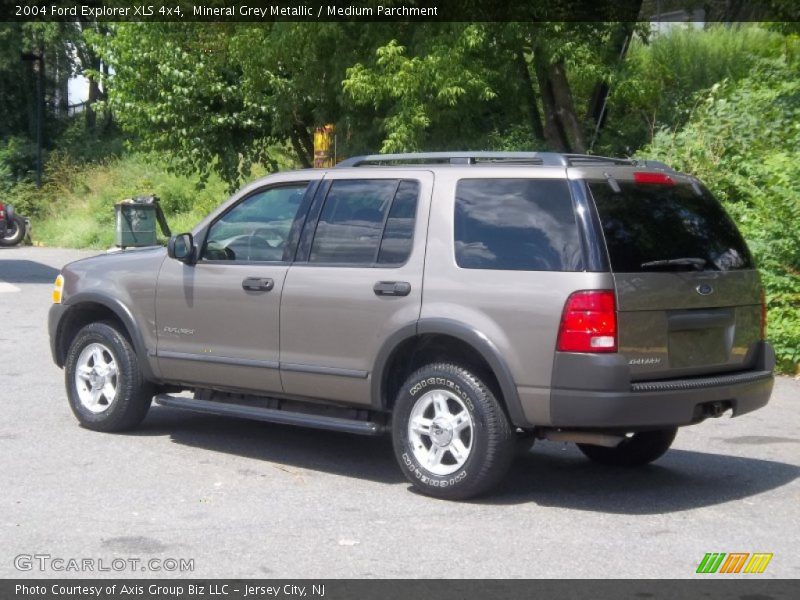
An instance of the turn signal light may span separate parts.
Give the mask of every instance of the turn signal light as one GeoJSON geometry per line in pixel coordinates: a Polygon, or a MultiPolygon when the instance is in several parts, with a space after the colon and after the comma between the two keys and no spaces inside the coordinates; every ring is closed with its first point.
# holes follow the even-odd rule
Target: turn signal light
{"type": "Polygon", "coordinates": [[[54,287],[52,293],[52,299],[53,303],[57,304],[61,304],[63,290],[64,280],[63,275],[59,274],[56,279],[54,283],[54,287]]]}
{"type": "Polygon", "coordinates": [[[614,292],[609,290],[574,291],[566,301],[560,324],[556,350],[564,352],[581,352],[592,353],[617,351],[617,324],[615,298],[614,292]]]}

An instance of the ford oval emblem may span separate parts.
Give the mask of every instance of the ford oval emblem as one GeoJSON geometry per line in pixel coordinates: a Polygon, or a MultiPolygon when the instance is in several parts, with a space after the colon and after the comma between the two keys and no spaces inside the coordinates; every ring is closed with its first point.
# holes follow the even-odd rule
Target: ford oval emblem
{"type": "Polygon", "coordinates": [[[712,286],[708,284],[700,284],[695,288],[697,292],[701,295],[705,295],[703,296],[710,295],[714,291],[712,286]]]}

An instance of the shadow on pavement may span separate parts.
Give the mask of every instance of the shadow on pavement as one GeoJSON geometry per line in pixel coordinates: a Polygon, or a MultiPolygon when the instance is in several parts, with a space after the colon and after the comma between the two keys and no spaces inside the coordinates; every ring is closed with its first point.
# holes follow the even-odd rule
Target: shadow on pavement
{"type": "Polygon", "coordinates": [[[176,443],[218,452],[223,452],[257,460],[274,462],[284,466],[308,469],[383,483],[397,484],[406,481],[395,461],[389,436],[373,437],[355,435],[193,413],[154,405],[142,425],[128,435],[168,435],[176,443]]]}
{"type": "Polygon", "coordinates": [[[60,270],[38,262],[27,260],[22,260],[6,259],[4,252],[13,252],[14,248],[4,248],[0,255],[0,280],[10,283],[53,283],[60,270]]]}
{"type": "MultiPolygon", "coordinates": [[[[536,445],[531,453],[516,460],[506,478],[491,496],[475,500],[478,504],[511,505],[533,502],[538,505],[604,513],[638,515],[676,512],[720,504],[757,495],[790,483],[800,475],[800,468],[789,464],[766,460],[674,449],[654,464],[640,469],[603,467],[590,462],[573,446],[545,442],[536,445]]],[[[142,426],[130,435],[169,435],[175,443],[300,468],[392,484],[406,481],[394,459],[389,436],[375,438],[203,415],[154,406],[142,426]]]]}
{"type": "Polygon", "coordinates": [[[534,501],[537,505],[614,514],[656,514],[682,511],[725,503],[757,495],[793,482],[800,474],[800,468],[787,463],[738,456],[672,449],[654,464],[636,469],[602,466],[589,462],[574,446],[542,443],[537,445],[530,454],[517,460],[496,495],[477,502],[492,504],[517,504],[534,501]]]}

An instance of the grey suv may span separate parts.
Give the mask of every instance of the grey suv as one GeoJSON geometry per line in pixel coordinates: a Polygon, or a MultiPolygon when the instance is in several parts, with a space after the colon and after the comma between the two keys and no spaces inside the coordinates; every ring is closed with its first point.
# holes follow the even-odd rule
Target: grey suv
{"type": "Polygon", "coordinates": [[[653,462],[669,448],[679,427],[731,412],[734,417],[766,405],[772,389],[774,354],[764,339],[765,316],[762,290],[750,251],[729,217],[701,183],[660,163],[552,153],[435,153],[354,157],[332,169],[277,173],[246,186],[189,233],[170,238],[168,247],[133,250],[78,261],[65,267],[57,282],[49,322],[53,360],[65,369],[69,403],[82,426],[103,431],[123,430],[141,423],[155,394],[158,404],[195,411],[370,435],[391,431],[397,461],[412,484],[429,495],[463,499],[489,490],[504,476],[516,449],[541,439],[576,442],[586,457],[603,464],[634,466],[653,462]]]}

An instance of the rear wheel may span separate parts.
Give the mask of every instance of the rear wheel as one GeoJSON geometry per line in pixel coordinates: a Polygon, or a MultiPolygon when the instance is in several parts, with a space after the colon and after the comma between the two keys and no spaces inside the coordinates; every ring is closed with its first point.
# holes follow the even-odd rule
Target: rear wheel
{"type": "Polygon", "coordinates": [[[670,447],[676,436],[677,428],[668,428],[670,429],[637,432],[626,438],[616,447],[608,447],[585,444],[576,444],[582,453],[593,461],[605,465],[633,467],[645,465],[661,457],[670,447]]]}
{"type": "Polygon", "coordinates": [[[465,368],[451,364],[440,363],[425,366],[410,376],[399,392],[393,415],[393,443],[396,456],[405,475],[417,489],[428,495],[451,499],[464,499],[486,492],[498,482],[507,471],[514,453],[514,433],[498,401],[490,390],[478,376],[465,368]]]}
{"type": "Polygon", "coordinates": [[[15,215],[11,221],[7,225],[7,230],[5,236],[0,239],[0,246],[13,246],[22,242],[26,234],[26,222],[22,217],[15,215]]]}
{"type": "Polygon", "coordinates": [[[81,329],[70,344],[65,363],[65,381],[70,405],[74,414],[83,426],[93,430],[111,432],[133,428],[143,420],[150,406],[154,389],[142,376],[136,355],[129,341],[112,324],[101,322],[88,324],[81,329]]]}

